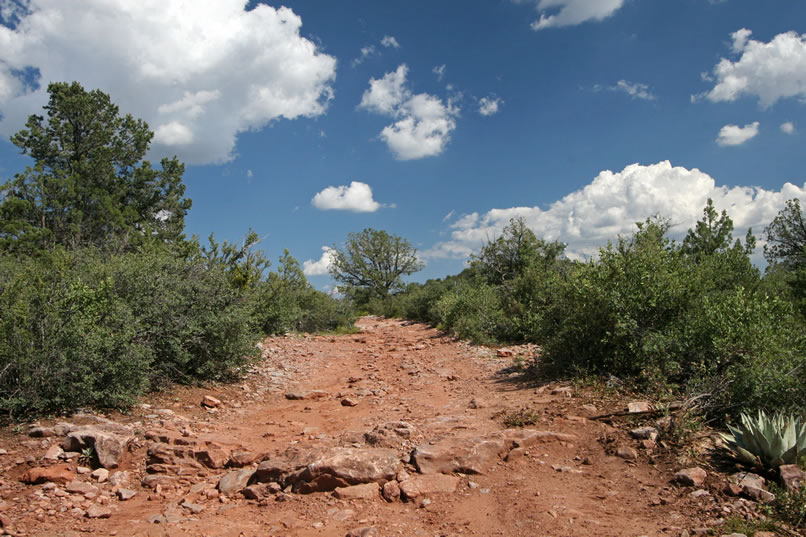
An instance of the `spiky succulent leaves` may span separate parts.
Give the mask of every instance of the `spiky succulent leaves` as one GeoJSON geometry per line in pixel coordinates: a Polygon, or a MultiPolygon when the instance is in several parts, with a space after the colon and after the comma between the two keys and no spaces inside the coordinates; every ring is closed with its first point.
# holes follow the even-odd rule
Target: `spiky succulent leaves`
{"type": "Polygon", "coordinates": [[[741,414],[741,426],[735,427],[728,424],[729,434],[721,434],[726,443],[726,447],[733,452],[734,456],[742,462],[774,468],[784,464],[796,464],[800,456],[806,453],[806,427],[801,419],[777,414],[769,417],[761,410],[755,419],[745,414],[741,414]]]}

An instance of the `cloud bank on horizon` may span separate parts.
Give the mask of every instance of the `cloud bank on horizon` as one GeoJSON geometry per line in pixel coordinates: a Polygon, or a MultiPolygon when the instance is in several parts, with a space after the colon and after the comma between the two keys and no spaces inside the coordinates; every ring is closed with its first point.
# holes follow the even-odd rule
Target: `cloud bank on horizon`
{"type": "Polygon", "coordinates": [[[274,120],[324,115],[333,94],[337,58],[321,52],[313,42],[299,34],[303,20],[290,9],[260,4],[245,12],[246,0],[223,0],[196,3],[188,10],[184,2],[161,0],[82,0],[76,3],[57,0],[38,0],[22,5],[4,2],[5,18],[19,20],[14,29],[0,24],[0,135],[7,137],[22,128],[29,114],[40,112],[47,99],[46,87],[35,88],[18,73],[35,68],[43,81],[79,80],[85,87],[109,92],[121,109],[146,120],[155,133],[152,153],[160,156],[178,154],[183,161],[199,164],[224,162],[233,158],[238,133],[262,128],[274,120]]]}
{"type": "Polygon", "coordinates": [[[604,170],[588,185],[554,202],[546,210],[536,206],[529,206],[492,209],[482,214],[476,212],[462,216],[450,225],[450,239],[439,243],[422,254],[426,258],[467,258],[489,240],[495,239],[512,218],[523,218],[536,235],[547,240],[558,240],[568,244],[567,253],[572,260],[595,256],[599,248],[620,235],[627,235],[635,231],[635,224],[653,216],[668,217],[673,225],[671,236],[679,238],[700,219],[708,198],[713,199],[716,209],[727,211],[735,226],[734,237],[742,237],[750,227],[759,238],[762,231],[784,206],[786,200],[796,198],[806,201],[806,184],[799,186],[786,182],[779,191],[743,186],[730,187],[717,186],[714,179],[700,170],[674,166],[667,160],[651,165],[631,164],[619,172],[604,170]]]}

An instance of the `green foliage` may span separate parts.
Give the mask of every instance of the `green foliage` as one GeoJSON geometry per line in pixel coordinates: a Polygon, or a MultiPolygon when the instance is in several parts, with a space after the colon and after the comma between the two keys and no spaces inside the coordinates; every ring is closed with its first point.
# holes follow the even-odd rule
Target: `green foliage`
{"type": "Polygon", "coordinates": [[[0,258],[0,354],[4,358],[0,378],[0,412],[11,418],[63,411],[89,406],[125,408],[144,392],[171,381],[186,382],[230,378],[254,353],[256,340],[248,302],[232,286],[224,270],[208,270],[201,261],[185,260],[163,246],[110,257],[91,249],[71,251],[59,249],[34,259],[0,258]]]}
{"type": "Polygon", "coordinates": [[[726,448],[730,450],[737,459],[745,463],[771,469],[787,464],[797,464],[801,457],[806,455],[806,424],[802,418],[777,413],[769,416],[764,411],[759,411],[756,418],[744,413],[741,414],[741,425],[737,426],[728,425],[729,433],[721,435],[726,444],[726,448]]]}
{"type": "Polygon", "coordinates": [[[406,239],[373,229],[368,228],[359,233],[349,233],[344,250],[335,249],[330,272],[335,281],[340,284],[339,290],[359,304],[365,304],[373,298],[385,298],[389,293],[403,288],[402,276],[410,275],[422,269],[423,263],[416,257],[416,249],[412,247],[406,239]]]}
{"type": "Polygon", "coordinates": [[[764,248],[765,257],[770,264],[781,263],[791,268],[803,266],[806,262],[806,222],[798,199],[787,200],[785,207],[773,220],[765,230],[767,242],[764,248]]]}
{"type": "Polygon", "coordinates": [[[175,242],[182,239],[185,215],[192,202],[182,198],[185,188],[181,180],[185,167],[175,159],[163,159],[161,169],[154,169],[148,161],[142,161],[153,136],[147,124],[128,115],[122,117],[108,95],[98,90],[88,92],[77,82],[48,84],[49,103],[44,107],[48,116],[30,115],[25,129],[12,136],[11,141],[35,162],[0,188],[0,250],[28,254],[50,249],[57,245],[73,248],[88,246],[104,247],[137,245],[147,241],[175,242]]]}
{"type": "Polygon", "coordinates": [[[503,423],[506,427],[522,427],[534,425],[538,422],[540,415],[532,409],[526,408],[521,408],[505,416],[503,423]]]}
{"type": "Polygon", "coordinates": [[[797,531],[806,529],[806,485],[802,485],[799,489],[793,490],[787,490],[777,486],[773,483],[770,490],[775,494],[776,498],[774,504],[762,506],[767,515],[787,524],[793,529],[797,531]]]}
{"type": "Polygon", "coordinates": [[[528,271],[540,270],[545,271],[551,268],[562,255],[565,249],[565,245],[556,241],[548,242],[537,238],[533,232],[527,226],[524,218],[515,218],[505,227],[501,236],[483,246],[479,255],[472,258],[471,266],[475,272],[487,281],[491,285],[498,285],[520,278],[528,271]]]}
{"type": "Polygon", "coordinates": [[[263,332],[270,335],[284,333],[290,331],[315,332],[333,330],[351,326],[354,319],[352,308],[347,301],[336,299],[310,286],[298,262],[286,249],[281,257],[278,271],[270,273],[267,280],[256,287],[256,317],[263,332]]]}
{"type": "Polygon", "coordinates": [[[485,344],[494,343],[506,324],[506,319],[502,311],[500,298],[495,287],[486,284],[482,282],[474,285],[463,285],[454,290],[442,295],[434,306],[435,313],[440,321],[440,326],[463,339],[468,339],[474,343],[485,344]]]}

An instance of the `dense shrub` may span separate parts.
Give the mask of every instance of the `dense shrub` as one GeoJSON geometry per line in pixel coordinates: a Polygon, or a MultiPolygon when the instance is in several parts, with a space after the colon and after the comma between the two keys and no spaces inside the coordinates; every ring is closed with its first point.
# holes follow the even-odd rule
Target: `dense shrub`
{"type": "Polygon", "coordinates": [[[0,378],[0,412],[11,417],[92,406],[124,408],[147,389],[158,387],[169,381],[188,382],[231,377],[254,353],[256,338],[248,303],[231,285],[225,272],[206,269],[201,262],[184,259],[163,248],[107,257],[92,249],[70,251],[58,249],[33,260],[4,258],[0,264],[0,356],[4,357],[0,378]]]}

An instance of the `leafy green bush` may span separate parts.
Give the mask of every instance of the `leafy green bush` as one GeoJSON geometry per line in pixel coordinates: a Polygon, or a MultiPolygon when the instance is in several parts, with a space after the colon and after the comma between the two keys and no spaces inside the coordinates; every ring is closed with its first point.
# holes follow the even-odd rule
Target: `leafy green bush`
{"type": "Polygon", "coordinates": [[[86,406],[125,408],[145,391],[168,383],[231,378],[255,353],[256,339],[248,297],[233,287],[225,270],[207,268],[201,260],[189,260],[166,249],[157,247],[131,254],[105,255],[91,249],[72,251],[58,249],[34,259],[3,257],[0,263],[0,355],[4,360],[0,376],[0,411],[9,417],[65,411],[86,406]]]}
{"type": "Polygon", "coordinates": [[[454,290],[443,295],[434,306],[436,315],[438,315],[440,326],[461,338],[470,340],[475,343],[490,343],[495,342],[498,335],[504,328],[506,319],[501,309],[500,298],[495,287],[482,283],[475,285],[463,285],[454,290]]]}
{"type": "Polygon", "coordinates": [[[0,373],[0,412],[13,417],[31,413],[41,413],[93,405],[112,407],[126,407],[147,387],[149,370],[154,357],[151,349],[136,342],[134,316],[127,304],[115,295],[111,281],[105,277],[88,282],[75,265],[75,256],[60,251],[36,261],[4,259],[0,266],[0,309],[3,313],[0,322],[0,354],[3,358],[3,367],[0,373]]]}

